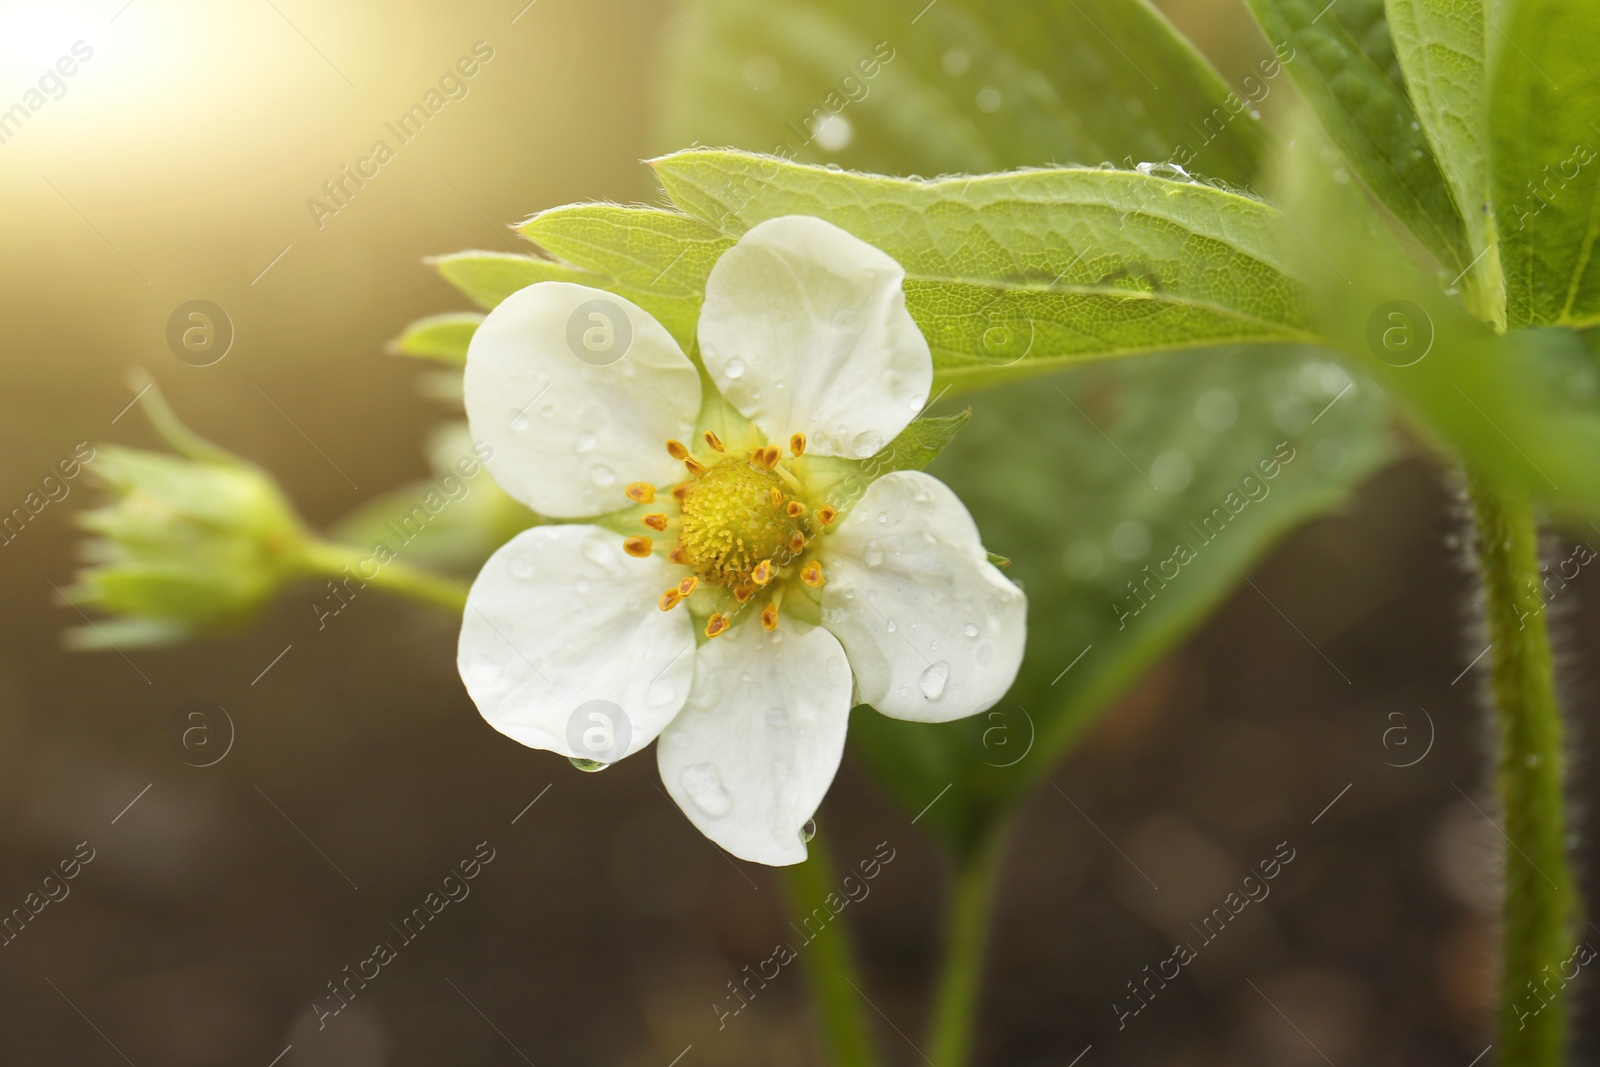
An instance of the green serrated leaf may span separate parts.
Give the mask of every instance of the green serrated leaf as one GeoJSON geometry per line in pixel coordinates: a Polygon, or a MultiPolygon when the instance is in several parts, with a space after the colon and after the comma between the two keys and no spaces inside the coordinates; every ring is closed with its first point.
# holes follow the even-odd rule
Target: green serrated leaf
{"type": "Polygon", "coordinates": [[[1492,64],[1489,127],[1493,198],[1506,287],[1508,325],[1590,325],[1600,322],[1600,266],[1594,254],[1600,230],[1600,72],[1591,48],[1600,37],[1600,5],[1586,0],[1514,0],[1500,21],[1503,36],[1492,64]]]}
{"type": "Polygon", "coordinates": [[[1289,41],[1296,53],[1286,66],[1326,130],[1360,178],[1451,272],[1465,269],[1473,258],[1460,216],[1411,102],[1391,43],[1382,0],[1248,0],[1269,39],[1289,41]]]}
{"type": "Polygon", "coordinates": [[[732,4],[701,0],[673,25],[667,48],[669,79],[678,90],[659,97],[663,148],[724,143],[814,161],[837,160],[875,172],[932,174],[1003,169],[1020,163],[1173,162],[1239,183],[1252,178],[1263,156],[1263,132],[1250,104],[1145,0],[1049,0],[1013,5],[944,0],[911,17],[897,0],[816,0],[778,5],[732,4]],[[835,114],[849,123],[820,139],[816,131],[835,114]],[[737,68],[729,56],[767,58],[737,68]]]}
{"type": "Polygon", "coordinates": [[[600,280],[597,276],[571,267],[530,256],[484,251],[465,251],[431,258],[428,262],[451,284],[484,309],[491,309],[512,293],[534,283],[544,281],[563,281],[594,286],[600,280]]]}
{"type": "Polygon", "coordinates": [[[451,312],[424,317],[410,324],[388,347],[392,354],[432,359],[458,366],[464,366],[471,338],[483,320],[483,315],[470,312],[451,312]]]}
{"type": "Polygon", "coordinates": [[[1200,183],[1089,168],[1042,169],[933,181],[856,174],[730,151],[687,151],[653,161],[658,176],[677,206],[734,237],[767,218],[804,213],[826,219],[891,254],[907,269],[906,304],[930,341],[937,382],[970,389],[1048,372],[1069,364],[1161,349],[1243,341],[1290,341],[1310,339],[1308,303],[1301,287],[1283,272],[1286,232],[1276,211],[1265,203],[1200,183]]]}

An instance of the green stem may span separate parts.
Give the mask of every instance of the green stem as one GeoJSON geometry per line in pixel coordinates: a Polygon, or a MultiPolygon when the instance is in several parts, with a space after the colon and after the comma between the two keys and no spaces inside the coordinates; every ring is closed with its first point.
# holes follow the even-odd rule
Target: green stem
{"type": "Polygon", "coordinates": [[[934,1001],[929,1058],[940,1067],[965,1067],[971,1055],[991,913],[1007,834],[1003,827],[992,831],[974,850],[958,858],[945,911],[943,961],[934,1001]]]}
{"type": "Polygon", "coordinates": [[[830,859],[819,838],[811,841],[809,858],[803,863],[782,868],[792,916],[797,929],[818,929],[801,951],[817,1017],[824,1062],[833,1067],[874,1067],[879,1062],[863,1010],[866,1001],[848,932],[824,903],[827,896],[839,892],[830,859]]]}
{"type": "Polygon", "coordinates": [[[348,545],[311,538],[302,548],[302,565],[307,573],[337,580],[349,579],[356,583],[355,589],[370,586],[413,599],[451,613],[460,614],[465,610],[466,594],[454,583],[443,576],[409,566],[393,559],[381,563],[369,552],[348,545]]]}
{"type": "Polygon", "coordinates": [[[1507,840],[1498,1061],[1516,1067],[1554,1067],[1564,1062],[1566,1010],[1560,994],[1562,962],[1570,955],[1575,895],[1565,847],[1561,721],[1554,688],[1553,665],[1542,594],[1536,521],[1528,500],[1473,475],[1470,479],[1475,511],[1488,632],[1493,652],[1492,687],[1499,745],[1497,791],[1507,840]]]}

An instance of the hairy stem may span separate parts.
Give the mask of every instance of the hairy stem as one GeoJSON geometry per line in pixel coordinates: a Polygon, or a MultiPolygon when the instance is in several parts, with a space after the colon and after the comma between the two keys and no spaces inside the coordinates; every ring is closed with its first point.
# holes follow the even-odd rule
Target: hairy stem
{"type": "Polygon", "coordinates": [[[806,921],[819,911],[830,920],[800,948],[817,1017],[823,1061],[833,1067],[874,1067],[879,1062],[863,1010],[867,1004],[848,931],[824,903],[826,897],[838,889],[826,847],[818,839],[811,841],[809,858],[803,863],[782,868],[793,922],[797,929],[807,928],[806,921]]]}
{"type": "Polygon", "coordinates": [[[413,599],[459,616],[465,609],[466,594],[454,583],[445,577],[392,560],[380,564],[369,552],[339,543],[312,539],[302,548],[303,564],[307,573],[324,577],[340,582],[348,580],[352,584],[350,592],[369,586],[413,599]]]}
{"type": "Polygon", "coordinates": [[[1564,1061],[1566,1012],[1562,996],[1562,963],[1570,954],[1575,893],[1565,847],[1561,723],[1554,687],[1552,658],[1541,587],[1536,523],[1528,500],[1472,475],[1470,482],[1476,518],[1488,637],[1492,644],[1492,684],[1499,750],[1496,780],[1506,842],[1501,994],[1497,1048],[1499,1062],[1517,1067],[1555,1067],[1564,1061]]]}
{"type": "Polygon", "coordinates": [[[1003,828],[996,828],[974,850],[958,858],[945,911],[943,961],[934,1000],[929,1056],[940,1067],[965,1067],[971,1055],[991,914],[1007,834],[1003,828]]]}

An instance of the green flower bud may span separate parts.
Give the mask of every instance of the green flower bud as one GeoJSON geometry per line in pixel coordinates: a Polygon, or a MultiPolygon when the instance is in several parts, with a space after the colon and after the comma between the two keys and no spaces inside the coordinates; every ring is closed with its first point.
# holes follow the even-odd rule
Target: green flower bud
{"type": "Polygon", "coordinates": [[[166,644],[206,633],[237,628],[249,622],[286,582],[306,574],[309,533],[272,477],[258,467],[200,439],[178,421],[153,386],[141,397],[154,424],[179,455],[104,445],[90,471],[113,496],[107,505],[79,515],[79,525],[97,536],[82,547],[86,563],[66,597],[76,606],[101,610],[114,619],[67,632],[66,641],[72,647],[100,647],[106,644],[166,644]]]}

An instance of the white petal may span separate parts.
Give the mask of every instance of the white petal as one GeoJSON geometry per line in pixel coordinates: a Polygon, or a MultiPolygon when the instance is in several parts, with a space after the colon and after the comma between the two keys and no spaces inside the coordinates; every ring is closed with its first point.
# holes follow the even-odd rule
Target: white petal
{"type": "Polygon", "coordinates": [[[660,611],[655,600],[682,572],[658,557],[636,559],[623,553],[619,535],[590,525],[560,525],[526,529],[494,553],[481,570],[470,591],[459,642],[458,668],[468,691],[489,725],[523,744],[573,757],[610,762],[639,750],[653,740],[683,706],[693,675],[695,632],[687,610],[660,611]]]}
{"type": "Polygon", "coordinates": [[[1020,665],[1026,633],[1026,600],[1022,592],[990,563],[970,514],[948,486],[923,472],[905,471],[887,474],[873,483],[822,548],[826,580],[822,601],[823,623],[844,645],[857,680],[859,699],[889,716],[923,722],[949,721],[989,709],[1009,690],[1020,665]]]}
{"type": "Polygon", "coordinates": [[[694,682],[686,706],[662,734],[657,749],[661,778],[672,798],[705,835],[735,856],[754,862],[780,866],[804,861],[807,853],[800,834],[833,780],[842,755],[851,703],[850,671],[843,648],[828,631],[784,618],[779,630],[769,634],[751,617],[697,652],[694,682]]]}
{"type": "Polygon", "coordinates": [[[696,370],[667,331],[646,312],[619,296],[572,283],[542,282],[513,293],[488,314],[470,342],[464,380],[465,406],[473,438],[493,448],[487,466],[505,492],[543,515],[560,518],[585,518],[628,506],[622,491],[629,482],[640,481],[658,485],[681,479],[682,467],[664,452],[667,438],[687,438],[701,403],[701,386],[696,370]]]}
{"type": "Polygon", "coordinates": [[[807,433],[811,452],[862,459],[874,454],[901,431],[926,402],[933,378],[928,343],[904,306],[903,270],[893,258],[827,222],[808,216],[785,216],[757,224],[717,261],[709,276],[698,331],[703,362],[722,394],[774,442],[785,443],[794,432],[807,433]]]}

